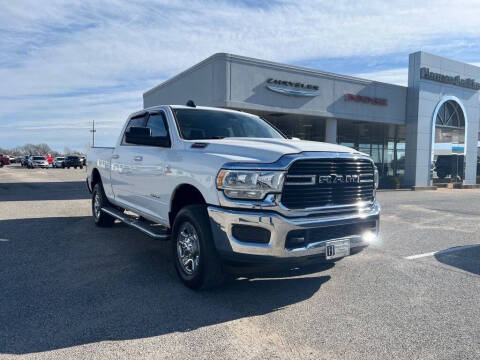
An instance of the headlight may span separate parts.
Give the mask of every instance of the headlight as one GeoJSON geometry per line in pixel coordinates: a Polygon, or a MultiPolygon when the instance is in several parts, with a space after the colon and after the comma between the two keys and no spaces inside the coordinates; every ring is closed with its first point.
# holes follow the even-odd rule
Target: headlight
{"type": "Polygon", "coordinates": [[[225,195],[230,198],[241,199],[263,199],[267,193],[281,193],[284,177],[284,172],[274,171],[261,171],[239,170],[221,170],[218,175],[216,180],[217,188],[224,190],[225,195]]]}
{"type": "Polygon", "coordinates": [[[375,189],[378,189],[379,183],[379,175],[378,170],[375,166],[374,171],[374,181],[375,189]]]}

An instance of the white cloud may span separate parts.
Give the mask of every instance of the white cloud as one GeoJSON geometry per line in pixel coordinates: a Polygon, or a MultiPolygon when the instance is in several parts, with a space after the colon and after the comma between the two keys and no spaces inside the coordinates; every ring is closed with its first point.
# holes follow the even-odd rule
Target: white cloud
{"type": "MultiPolygon", "coordinates": [[[[141,107],[141,93],[154,85],[216,52],[228,52],[282,62],[291,63],[320,58],[374,57],[379,55],[405,53],[421,49],[428,50],[439,48],[455,55],[474,46],[465,39],[478,39],[480,35],[477,16],[480,11],[480,2],[463,0],[429,0],[418,2],[400,0],[387,2],[379,0],[360,2],[338,0],[334,2],[316,1],[274,1],[260,7],[246,6],[255,2],[202,1],[198,0],[124,1],[117,0],[49,1],[24,0],[4,2],[0,5],[0,109],[0,125],[13,124],[19,129],[0,133],[0,143],[10,142],[12,134],[22,143],[42,126],[34,122],[44,122],[46,126],[71,126],[72,132],[64,134],[64,141],[89,140],[89,134],[77,127],[94,118],[99,121],[117,119],[120,124],[128,113],[141,107]]],[[[404,81],[404,69],[394,69],[375,73],[378,80],[396,83],[404,81]]],[[[54,135],[44,134],[48,142],[54,135]]]]}

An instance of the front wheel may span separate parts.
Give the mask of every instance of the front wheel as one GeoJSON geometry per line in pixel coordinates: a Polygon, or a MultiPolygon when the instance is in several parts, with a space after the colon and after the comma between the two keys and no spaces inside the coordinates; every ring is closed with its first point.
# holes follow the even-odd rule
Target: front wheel
{"type": "Polygon", "coordinates": [[[115,218],[108,214],[102,211],[102,207],[105,207],[109,205],[109,203],[104,192],[103,187],[101,183],[97,183],[94,187],[92,194],[92,213],[94,217],[95,223],[98,227],[110,227],[114,225],[115,218]]]}
{"type": "Polygon", "coordinates": [[[212,288],[222,284],[225,277],[223,271],[221,262],[214,246],[209,220],[205,206],[201,205],[189,205],[180,210],[175,219],[172,231],[172,252],[175,268],[182,282],[188,287],[195,290],[212,288]]]}

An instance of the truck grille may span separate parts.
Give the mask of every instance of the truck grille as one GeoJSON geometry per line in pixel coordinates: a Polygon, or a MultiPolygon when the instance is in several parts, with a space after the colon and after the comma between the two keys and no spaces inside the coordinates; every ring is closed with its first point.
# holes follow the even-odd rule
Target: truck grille
{"type": "Polygon", "coordinates": [[[282,194],[282,204],[290,209],[301,209],[305,208],[354,204],[360,201],[373,201],[374,197],[374,168],[372,163],[369,159],[337,158],[327,158],[325,159],[312,159],[298,160],[292,164],[288,171],[285,182],[282,194]]]}

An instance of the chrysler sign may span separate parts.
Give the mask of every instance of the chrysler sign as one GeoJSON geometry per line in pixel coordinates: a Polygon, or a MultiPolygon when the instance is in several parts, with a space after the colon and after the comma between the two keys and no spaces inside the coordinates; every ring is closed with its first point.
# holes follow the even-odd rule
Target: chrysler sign
{"type": "Polygon", "coordinates": [[[475,90],[480,90],[480,83],[476,82],[474,79],[470,78],[463,79],[458,76],[450,76],[438,73],[432,72],[426,67],[422,67],[420,70],[420,78],[439,82],[458,86],[475,90]]]}
{"type": "Polygon", "coordinates": [[[304,84],[306,83],[288,81],[272,78],[266,79],[266,88],[272,91],[280,93],[287,95],[313,97],[319,95],[319,85],[304,84]]]}

